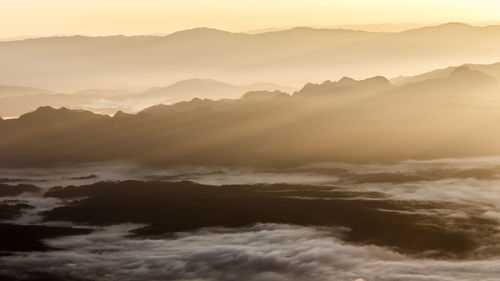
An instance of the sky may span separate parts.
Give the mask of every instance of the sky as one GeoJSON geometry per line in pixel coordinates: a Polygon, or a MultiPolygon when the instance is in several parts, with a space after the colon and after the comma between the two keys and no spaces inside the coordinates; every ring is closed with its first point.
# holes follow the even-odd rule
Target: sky
{"type": "Polygon", "coordinates": [[[477,24],[488,22],[500,22],[500,1],[495,0],[321,0],[107,0],[0,0],[0,37],[32,36],[36,35],[45,36],[61,34],[82,34],[89,35],[170,33],[175,31],[197,27],[208,27],[237,32],[298,26],[333,26],[359,24],[390,23],[423,23],[434,24],[455,21],[477,24]]]}

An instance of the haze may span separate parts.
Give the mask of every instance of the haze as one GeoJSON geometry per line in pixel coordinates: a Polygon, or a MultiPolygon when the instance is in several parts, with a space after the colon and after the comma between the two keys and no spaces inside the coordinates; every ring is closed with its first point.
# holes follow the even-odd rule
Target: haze
{"type": "Polygon", "coordinates": [[[302,0],[105,0],[0,0],[0,281],[196,281],[500,281],[500,1],[428,0],[302,0]]]}
{"type": "Polygon", "coordinates": [[[248,31],[271,28],[283,28],[299,26],[336,26],[357,24],[392,23],[412,23],[434,24],[455,21],[478,24],[494,21],[498,21],[498,11],[500,11],[500,2],[493,0],[410,0],[406,1],[390,0],[373,1],[369,0],[352,0],[348,1],[334,0],[276,0],[272,1],[258,0],[219,0],[215,1],[201,0],[109,0],[105,1],[93,0],[46,0],[42,1],[28,0],[0,0],[0,37],[37,36],[46,36],[60,34],[79,34],[92,35],[168,33],[183,29],[203,26],[237,32],[248,31]]]}

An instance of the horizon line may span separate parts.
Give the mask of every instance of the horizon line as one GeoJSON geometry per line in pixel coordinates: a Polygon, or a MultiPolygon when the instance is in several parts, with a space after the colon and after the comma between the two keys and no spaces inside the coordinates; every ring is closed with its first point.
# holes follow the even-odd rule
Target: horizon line
{"type": "Polygon", "coordinates": [[[299,29],[328,30],[342,30],[366,32],[395,34],[418,29],[430,27],[437,27],[452,24],[460,24],[478,28],[485,28],[497,26],[500,26],[500,21],[492,21],[477,23],[470,23],[459,21],[446,21],[448,22],[434,23],[414,23],[410,22],[402,23],[380,23],[358,24],[347,24],[327,26],[303,25],[284,27],[271,27],[254,30],[238,31],[233,31],[206,26],[199,26],[190,28],[180,29],[176,31],[161,33],[163,32],[140,33],[129,34],[121,33],[97,34],[73,33],[68,33],[44,35],[23,35],[4,37],[0,37],[0,42],[11,42],[28,40],[33,39],[56,38],[73,37],[86,37],[90,38],[111,37],[139,37],[143,36],[160,37],[167,37],[178,33],[203,29],[224,32],[232,34],[237,34],[256,35],[290,30],[299,29]],[[398,31],[377,31],[369,30],[368,27],[379,26],[379,25],[396,26],[413,25],[416,27],[402,29],[398,31]],[[360,27],[366,27],[364,29],[360,27]]]}

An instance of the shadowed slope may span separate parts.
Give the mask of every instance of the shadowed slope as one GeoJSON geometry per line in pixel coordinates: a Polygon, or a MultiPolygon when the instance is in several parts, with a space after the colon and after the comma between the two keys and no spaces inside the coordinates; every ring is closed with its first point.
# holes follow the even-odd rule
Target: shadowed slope
{"type": "Polygon", "coordinates": [[[449,78],[440,78],[394,87],[381,77],[360,81],[348,79],[316,85],[308,85],[293,97],[280,93],[250,93],[237,100],[221,100],[217,101],[197,99],[172,105],[158,105],[134,115],[118,115],[114,118],[77,111],[42,108],[17,120],[7,120],[0,123],[0,132],[6,137],[0,140],[0,164],[4,166],[31,165],[48,165],[78,162],[125,160],[154,165],[190,164],[203,165],[249,165],[286,166],[328,161],[394,161],[411,158],[465,157],[469,156],[500,155],[497,132],[500,118],[500,101],[497,81],[488,75],[463,67],[453,72],[449,78]]]}

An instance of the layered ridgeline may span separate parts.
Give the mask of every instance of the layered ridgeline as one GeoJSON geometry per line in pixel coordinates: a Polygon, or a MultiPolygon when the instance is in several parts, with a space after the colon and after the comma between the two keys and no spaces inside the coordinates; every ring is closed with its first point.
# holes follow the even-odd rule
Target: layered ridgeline
{"type": "Polygon", "coordinates": [[[269,81],[286,85],[299,86],[310,81],[321,81],[344,76],[367,77],[378,75],[393,77],[403,74],[411,74],[465,62],[490,63],[500,58],[500,26],[478,27],[457,23],[437,26],[425,27],[394,33],[365,32],[352,30],[300,28],[254,34],[234,33],[204,28],[182,31],[165,36],[120,36],[90,37],[80,36],[54,37],[5,42],[0,42],[0,85],[32,85],[64,92],[87,88],[109,88],[124,82],[148,86],[168,84],[196,77],[208,77],[222,81],[229,81],[239,84],[249,84],[259,81],[269,81]]]}
{"type": "MultiPolygon", "coordinates": [[[[412,76],[400,76],[390,80],[392,84],[398,85],[402,85],[404,84],[418,82],[430,79],[441,78],[445,78],[449,76],[453,72],[461,66],[453,66],[436,70],[430,72],[426,72],[418,75],[412,76]]],[[[477,70],[491,76],[495,77],[497,80],[500,79],[500,63],[496,63],[492,64],[469,64],[463,65],[473,70],[477,70]]]]}
{"type": "Polygon", "coordinates": [[[160,103],[173,103],[191,99],[196,97],[217,99],[226,98],[237,98],[246,92],[254,90],[278,90],[289,91],[293,88],[269,83],[255,83],[247,85],[236,85],[208,79],[191,79],[177,82],[171,85],[163,87],[155,87],[144,90],[129,90],[125,88],[107,89],[91,89],[83,90],[72,93],[59,93],[44,89],[10,86],[0,86],[0,117],[15,117],[34,110],[41,106],[62,107],[77,109],[83,109],[102,114],[114,114],[118,111],[135,113],[147,107],[160,103]]]}
{"type": "MultiPolygon", "coordinates": [[[[210,99],[237,98],[249,91],[272,91],[277,90],[287,92],[293,92],[296,88],[270,83],[256,83],[245,85],[236,85],[209,79],[188,79],[163,87],[154,87],[147,89],[138,89],[130,90],[125,88],[103,89],[90,89],[69,93],[60,93],[45,89],[15,86],[0,86],[0,117],[17,117],[25,113],[33,111],[42,106],[50,106],[56,108],[64,107],[72,109],[82,109],[101,114],[113,115],[117,112],[136,113],[146,108],[160,103],[167,104],[190,100],[194,98],[210,99]]],[[[391,83],[399,86],[410,83],[436,78],[446,78],[459,67],[450,67],[410,77],[399,77],[391,79],[391,83]]],[[[500,63],[483,65],[467,64],[470,69],[477,70],[494,77],[498,80],[500,76],[500,63]]],[[[329,87],[321,87],[323,91],[329,87]]]]}
{"type": "Polygon", "coordinates": [[[467,157],[487,155],[500,155],[499,131],[500,127],[500,92],[495,78],[464,66],[455,70],[447,77],[395,86],[382,76],[360,81],[344,78],[336,82],[327,81],[321,84],[308,84],[292,95],[278,91],[272,92],[260,91],[247,93],[238,99],[211,100],[198,98],[172,105],[159,105],[148,108],[135,115],[119,113],[112,117],[82,111],[44,107],[13,120],[0,120],[0,165],[5,166],[30,166],[63,164],[67,163],[123,160],[152,165],[188,164],[195,165],[256,165],[271,166],[294,165],[328,161],[384,161],[446,157],[467,157]]]}

